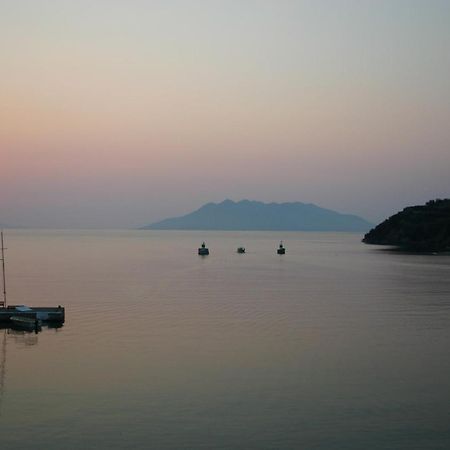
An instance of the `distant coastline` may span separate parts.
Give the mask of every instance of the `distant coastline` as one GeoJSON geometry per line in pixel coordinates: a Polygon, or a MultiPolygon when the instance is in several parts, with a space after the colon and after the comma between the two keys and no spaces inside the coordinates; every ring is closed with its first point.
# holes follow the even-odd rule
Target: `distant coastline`
{"type": "Polygon", "coordinates": [[[192,230],[275,231],[348,231],[360,232],[369,230],[373,225],[364,219],[355,215],[344,214],[315,205],[298,202],[288,203],[265,203],[256,201],[244,200],[237,202],[230,200],[225,200],[220,203],[209,203],[204,205],[196,211],[181,217],[169,218],[143,227],[140,229],[171,230],[192,230]]]}

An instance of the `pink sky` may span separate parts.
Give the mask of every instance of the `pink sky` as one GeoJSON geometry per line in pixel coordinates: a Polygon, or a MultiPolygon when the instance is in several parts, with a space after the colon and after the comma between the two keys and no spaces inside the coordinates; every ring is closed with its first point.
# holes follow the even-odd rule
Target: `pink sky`
{"type": "Polygon", "coordinates": [[[191,211],[205,202],[247,198],[265,201],[301,201],[360,215],[375,222],[407,205],[450,195],[450,4],[441,1],[355,2],[232,1],[224,2],[188,1],[183,2],[55,1],[2,1],[0,24],[2,67],[0,75],[0,134],[1,168],[0,223],[22,226],[55,227],[132,227],[191,211]]]}

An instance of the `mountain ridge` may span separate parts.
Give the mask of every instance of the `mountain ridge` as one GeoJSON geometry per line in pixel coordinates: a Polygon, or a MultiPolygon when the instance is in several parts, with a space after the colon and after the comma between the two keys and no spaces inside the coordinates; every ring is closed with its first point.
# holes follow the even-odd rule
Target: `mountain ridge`
{"type": "Polygon", "coordinates": [[[179,230],[199,230],[262,231],[278,230],[283,231],[366,231],[374,225],[359,216],[348,214],[344,214],[309,203],[295,202],[278,203],[274,202],[268,203],[245,199],[237,202],[227,199],[219,203],[208,202],[196,210],[183,216],[168,218],[145,226],[140,229],[179,230]]]}

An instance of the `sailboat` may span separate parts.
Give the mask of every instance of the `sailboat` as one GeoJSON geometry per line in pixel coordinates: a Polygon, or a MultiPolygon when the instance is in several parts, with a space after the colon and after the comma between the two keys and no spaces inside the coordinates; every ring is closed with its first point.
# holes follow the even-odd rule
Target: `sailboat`
{"type": "Polygon", "coordinates": [[[45,322],[64,323],[65,319],[65,308],[60,305],[56,307],[31,307],[24,305],[7,305],[6,285],[5,252],[3,230],[0,234],[1,248],[2,274],[3,278],[3,298],[0,302],[0,322],[6,322],[10,324],[15,324],[16,326],[25,327],[36,329],[40,326],[40,321],[45,322]]]}

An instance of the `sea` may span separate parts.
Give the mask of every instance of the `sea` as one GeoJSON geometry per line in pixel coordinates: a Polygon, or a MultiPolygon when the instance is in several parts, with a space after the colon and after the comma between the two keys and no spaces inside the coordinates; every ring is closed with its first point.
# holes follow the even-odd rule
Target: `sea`
{"type": "Polygon", "coordinates": [[[65,306],[66,322],[59,328],[44,327],[39,333],[0,328],[0,449],[83,449],[230,450],[351,449],[427,450],[450,449],[450,254],[409,254],[361,243],[361,234],[349,233],[156,231],[150,230],[8,230],[5,234],[8,303],[35,306],[65,306]],[[205,240],[211,255],[200,257],[196,251],[205,240]],[[281,239],[285,243],[286,255],[275,253],[281,239]],[[246,248],[245,255],[235,252],[240,245],[246,248]]]}

